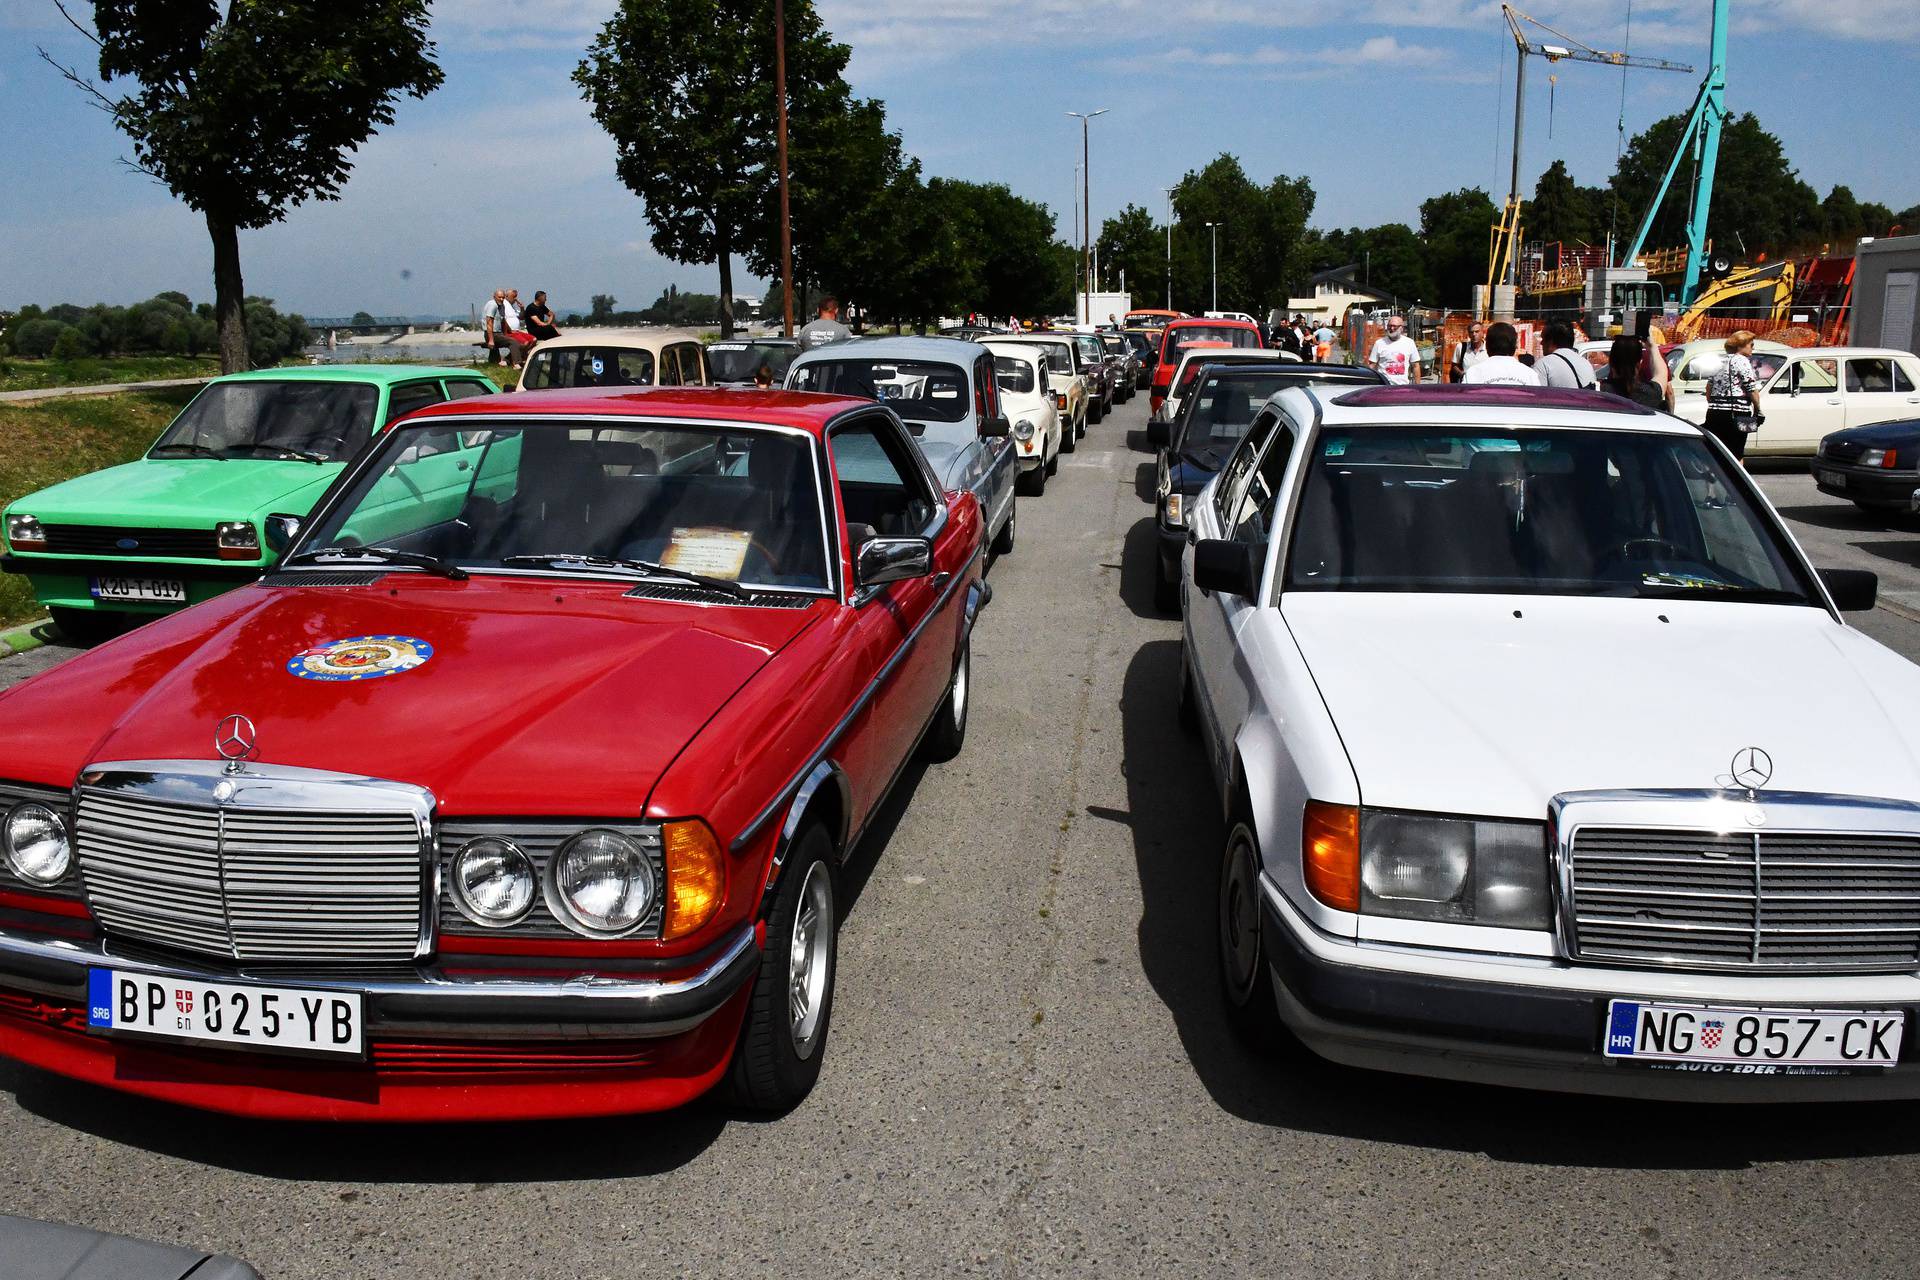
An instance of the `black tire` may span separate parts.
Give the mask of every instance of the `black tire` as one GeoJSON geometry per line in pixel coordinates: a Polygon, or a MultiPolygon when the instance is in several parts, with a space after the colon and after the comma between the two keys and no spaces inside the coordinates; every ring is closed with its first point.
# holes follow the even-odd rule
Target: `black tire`
{"type": "Polygon", "coordinates": [[[1191,673],[1186,661],[1183,648],[1180,681],[1177,697],[1176,719],[1180,727],[1190,734],[1198,734],[1200,725],[1191,673]]]}
{"type": "Polygon", "coordinates": [[[1156,558],[1155,570],[1156,574],[1154,593],[1154,606],[1163,613],[1178,613],[1180,608],[1179,578],[1168,579],[1163,567],[1156,558]]]}
{"type": "Polygon", "coordinates": [[[1016,490],[1019,494],[1036,497],[1044,495],[1049,467],[1044,464],[1031,470],[1021,472],[1017,479],[1016,490]]]}
{"type": "Polygon", "coordinates": [[[1088,420],[1084,410],[1076,428],[1076,438],[1083,438],[1087,435],[1088,420]]]}
{"type": "Polygon", "coordinates": [[[128,621],[120,615],[101,611],[52,606],[49,611],[53,623],[65,638],[79,645],[93,645],[112,638],[127,629],[128,621]]]}
{"type": "Polygon", "coordinates": [[[1070,419],[1063,429],[1060,446],[1060,452],[1066,453],[1075,451],[1077,447],[1077,441],[1081,432],[1074,420],[1070,419]]]}
{"type": "Polygon", "coordinates": [[[947,693],[923,742],[926,755],[935,762],[944,762],[956,758],[964,746],[970,705],[970,642],[962,646],[947,693]]]}
{"type": "Polygon", "coordinates": [[[1261,939],[1263,907],[1258,880],[1258,842],[1242,805],[1237,805],[1221,859],[1217,914],[1216,946],[1222,997],[1228,1019],[1236,1034],[1253,1047],[1267,1052],[1279,1047],[1284,1038],[1275,1004],[1271,974],[1261,939]]]}
{"type": "Polygon", "coordinates": [[[1013,551],[1015,543],[1015,526],[1017,518],[1017,502],[1010,512],[1006,522],[992,541],[991,550],[996,557],[1009,554],[1013,551]]]}
{"type": "Polygon", "coordinates": [[[758,1114],[779,1116],[805,1099],[818,1078],[830,1026],[837,955],[838,906],[841,896],[831,839],[823,827],[813,822],[797,834],[782,871],[767,922],[765,945],[728,1076],[728,1089],[737,1106],[758,1114]],[[825,963],[825,976],[816,982],[810,971],[804,983],[814,1015],[809,1023],[795,1013],[797,980],[792,958],[798,936],[795,926],[804,904],[813,911],[814,923],[806,942],[815,949],[814,964],[825,963]],[[824,886],[825,906],[822,914],[818,886],[824,886]]]}
{"type": "Polygon", "coordinates": [[[1066,450],[1067,446],[1063,443],[1055,449],[1054,455],[1045,463],[1044,469],[1049,477],[1057,474],[1060,461],[1060,453],[1066,450]]]}
{"type": "Polygon", "coordinates": [[[1104,416],[1104,411],[1102,406],[1097,400],[1089,405],[1087,412],[1086,420],[1089,425],[1097,425],[1104,416]]]}

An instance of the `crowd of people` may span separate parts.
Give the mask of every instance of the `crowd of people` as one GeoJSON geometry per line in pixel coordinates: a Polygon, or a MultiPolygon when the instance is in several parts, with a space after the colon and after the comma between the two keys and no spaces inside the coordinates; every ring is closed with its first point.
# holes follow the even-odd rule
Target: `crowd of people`
{"type": "Polygon", "coordinates": [[[529,303],[522,305],[516,288],[496,288],[482,313],[482,344],[486,350],[488,363],[503,363],[510,367],[519,367],[524,361],[527,352],[536,342],[561,337],[548,303],[546,290],[537,290],[529,303]]]}

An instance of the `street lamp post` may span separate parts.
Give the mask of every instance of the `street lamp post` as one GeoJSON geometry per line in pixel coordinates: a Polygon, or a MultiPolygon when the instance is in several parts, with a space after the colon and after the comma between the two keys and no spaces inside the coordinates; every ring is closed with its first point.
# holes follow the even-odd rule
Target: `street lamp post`
{"type": "Polygon", "coordinates": [[[1090,201],[1090,159],[1089,122],[1093,118],[1105,113],[1110,109],[1102,108],[1090,113],[1067,112],[1068,116],[1082,121],[1083,149],[1081,172],[1083,186],[1082,195],[1082,220],[1084,296],[1084,323],[1091,323],[1092,294],[1095,288],[1090,229],[1091,216],[1090,201]]]}
{"type": "Polygon", "coordinates": [[[794,331],[794,311],[792,297],[792,264],[788,153],[788,114],[785,67],[785,29],[783,0],[775,0],[777,127],[777,158],[781,227],[781,283],[783,299],[783,334],[791,338],[794,331]]]}
{"type": "Polygon", "coordinates": [[[1206,223],[1210,231],[1211,241],[1211,284],[1212,310],[1218,311],[1217,276],[1217,229],[1220,223],[1210,221],[1206,223]]]}
{"type": "Polygon", "coordinates": [[[1172,311],[1171,272],[1171,233],[1174,215],[1172,199],[1174,188],[1166,188],[1169,211],[1166,234],[1166,256],[1165,260],[1166,272],[1165,282],[1166,288],[1166,298],[1165,305],[1167,310],[1172,311]]]}

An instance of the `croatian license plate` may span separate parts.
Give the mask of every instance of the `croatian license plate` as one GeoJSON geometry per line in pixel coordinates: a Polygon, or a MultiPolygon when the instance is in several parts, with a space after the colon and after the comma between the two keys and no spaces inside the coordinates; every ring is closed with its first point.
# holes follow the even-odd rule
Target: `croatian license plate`
{"type": "Polygon", "coordinates": [[[1651,1063],[1739,1064],[1785,1067],[1890,1068],[1898,1061],[1904,1029],[1904,1013],[1896,1010],[1839,1011],[1714,1007],[1615,999],[1610,1001],[1604,1052],[1606,1057],[1651,1063]]]}
{"type": "Polygon", "coordinates": [[[97,600],[182,603],[187,598],[183,579],[116,577],[94,577],[90,583],[91,595],[97,600]]]}
{"type": "Polygon", "coordinates": [[[1847,487],[1847,477],[1842,473],[1816,469],[1815,475],[1818,483],[1835,488],[1843,489],[1847,487]]]}
{"type": "Polygon", "coordinates": [[[270,1051],[361,1056],[364,1050],[361,994],[202,981],[95,968],[89,970],[88,1024],[95,1029],[270,1051]]]}

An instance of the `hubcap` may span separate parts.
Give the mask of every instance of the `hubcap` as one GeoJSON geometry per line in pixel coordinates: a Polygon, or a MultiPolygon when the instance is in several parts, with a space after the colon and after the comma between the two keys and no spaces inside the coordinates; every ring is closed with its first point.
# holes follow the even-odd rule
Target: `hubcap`
{"type": "Polygon", "coordinates": [[[955,730],[965,728],[968,706],[970,657],[970,653],[963,653],[960,663],[955,673],[951,695],[953,721],[955,730]]]}
{"type": "Polygon", "coordinates": [[[830,874],[825,864],[817,861],[808,870],[793,923],[789,952],[788,1002],[790,1035],[796,1055],[805,1060],[816,1049],[831,982],[836,924],[830,874]]]}
{"type": "Polygon", "coordinates": [[[1245,996],[1252,988],[1259,956],[1259,893],[1251,839],[1246,826],[1237,826],[1229,839],[1226,864],[1223,870],[1220,911],[1220,943],[1223,968],[1232,992],[1237,998],[1245,996]]]}

